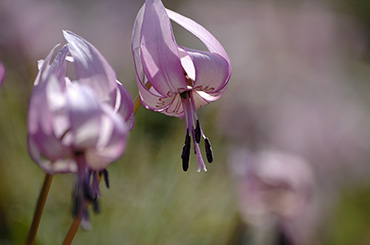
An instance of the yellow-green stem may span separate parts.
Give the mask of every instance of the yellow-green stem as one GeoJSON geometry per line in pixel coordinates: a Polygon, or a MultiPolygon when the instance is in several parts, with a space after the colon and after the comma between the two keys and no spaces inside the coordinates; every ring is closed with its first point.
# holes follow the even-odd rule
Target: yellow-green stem
{"type": "Polygon", "coordinates": [[[135,115],[138,110],[141,104],[141,102],[139,96],[139,94],[135,99],[133,103],[133,112],[135,115]]]}
{"type": "Polygon", "coordinates": [[[34,244],[36,236],[40,222],[45,205],[47,197],[49,192],[53,177],[53,175],[46,174],[42,188],[38,199],[34,214],[33,219],[31,226],[26,243],[27,244],[34,244]]]}

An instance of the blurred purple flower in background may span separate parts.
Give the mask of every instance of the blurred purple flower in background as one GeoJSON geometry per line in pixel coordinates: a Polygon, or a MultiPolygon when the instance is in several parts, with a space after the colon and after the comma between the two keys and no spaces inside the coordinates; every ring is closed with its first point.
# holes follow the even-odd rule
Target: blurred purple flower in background
{"type": "Polygon", "coordinates": [[[199,144],[202,136],[205,141],[205,146],[208,163],[213,161],[213,155],[209,139],[203,134],[197,115],[197,110],[207,104],[220,98],[226,90],[231,74],[231,65],[227,53],[218,41],[203,27],[191,20],[164,7],[160,0],[147,0],[137,15],[132,36],[132,48],[137,76],[137,82],[142,104],[148,109],[179,118],[185,118],[186,124],[186,137],[181,158],[184,172],[188,170],[191,145],[190,135],[192,135],[194,147],[198,162],[198,172],[206,169],[200,150],[199,144]],[[199,51],[180,46],[175,42],[170,19],[176,22],[196,36],[205,44],[209,51],[199,51]]]}
{"type": "Polygon", "coordinates": [[[88,226],[87,213],[85,204],[86,200],[91,200],[98,211],[97,196],[100,195],[99,191],[97,174],[104,174],[105,179],[108,187],[108,181],[106,167],[122,155],[126,147],[128,132],[133,126],[134,122],[132,99],[127,90],[116,79],[116,75],[108,63],[95,47],[80,37],[69,31],[63,31],[64,36],[68,43],[62,47],[56,57],[52,60],[56,47],[53,48],[44,61],[39,62],[39,73],[35,81],[30,100],[28,119],[28,142],[29,152],[33,160],[48,174],[54,174],[72,172],[77,174],[77,180],[74,193],[75,202],[74,215],[82,214],[84,218],[83,225],[88,226]],[[72,81],[71,76],[66,76],[67,66],[66,60],[73,63],[77,81],[72,81]],[[90,190],[90,180],[91,174],[93,188],[90,190]]]}
{"type": "Polygon", "coordinates": [[[4,66],[0,61],[0,86],[2,85],[5,79],[6,75],[6,71],[4,66]]]}
{"type": "Polygon", "coordinates": [[[282,152],[274,151],[261,151],[255,154],[250,153],[247,149],[237,149],[231,156],[229,164],[231,170],[237,178],[238,185],[239,207],[242,218],[246,223],[250,224],[252,231],[252,244],[312,244],[308,241],[312,240],[313,224],[315,220],[314,183],[314,178],[309,164],[306,160],[299,156],[282,152]],[[282,240],[286,242],[281,243],[282,240]]]}

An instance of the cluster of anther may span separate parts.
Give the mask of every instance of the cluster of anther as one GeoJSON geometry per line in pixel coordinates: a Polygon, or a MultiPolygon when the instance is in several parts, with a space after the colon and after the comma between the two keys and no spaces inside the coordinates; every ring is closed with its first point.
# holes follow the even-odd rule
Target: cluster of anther
{"type": "MultiPolygon", "coordinates": [[[[74,217],[78,215],[80,211],[82,211],[84,216],[86,211],[83,206],[82,206],[84,202],[89,201],[93,205],[93,209],[95,213],[99,213],[100,211],[98,200],[97,198],[99,194],[99,189],[96,189],[96,184],[93,184],[98,181],[96,177],[97,171],[89,171],[89,172],[86,177],[83,178],[82,183],[77,183],[75,187],[75,189],[73,193],[73,208],[72,213],[74,217]],[[92,181],[93,183],[90,183],[91,175],[93,176],[93,180],[92,181]]],[[[103,175],[107,188],[109,188],[108,170],[104,169],[104,170],[98,172],[99,176],[103,175]]]]}
{"type": "MultiPolygon", "coordinates": [[[[72,212],[73,218],[81,214],[83,219],[88,222],[89,218],[87,207],[88,202],[92,203],[94,213],[100,213],[100,209],[97,197],[100,195],[99,187],[98,174],[100,178],[103,175],[107,189],[109,186],[108,171],[105,169],[100,171],[89,171],[84,175],[83,175],[82,179],[78,179],[73,192],[73,203],[72,212]]],[[[75,152],[75,156],[81,156],[84,152],[75,152]]]]}

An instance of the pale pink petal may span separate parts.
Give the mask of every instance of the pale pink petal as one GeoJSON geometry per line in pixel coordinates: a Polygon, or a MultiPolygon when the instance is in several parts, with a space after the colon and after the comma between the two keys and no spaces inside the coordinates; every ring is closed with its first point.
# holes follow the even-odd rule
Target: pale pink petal
{"type": "Polygon", "coordinates": [[[71,126],[71,131],[73,139],[73,148],[76,150],[84,150],[88,148],[95,147],[99,137],[99,129],[101,125],[101,106],[93,90],[89,87],[85,86],[81,84],[73,84],[67,87],[66,95],[67,101],[67,111],[69,118],[71,126]]]}
{"type": "Polygon", "coordinates": [[[166,13],[164,6],[160,0],[148,0],[145,4],[145,9],[141,29],[141,37],[140,42],[141,60],[145,74],[152,85],[162,96],[171,96],[176,93],[181,89],[186,89],[186,82],[183,69],[181,65],[178,49],[178,45],[175,42],[170,21],[166,13]]]}
{"type": "Polygon", "coordinates": [[[135,122],[133,110],[133,103],[132,98],[130,94],[127,90],[121,83],[117,81],[117,90],[116,101],[115,110],[118,114],[122,116],[129,130],[133,128],[135,122]]]}
{"type": "Polygon", "coordinates": [[[227,83],[231,76],[231,63],[229,58],[224,48],[212,34],[202,26],[194,21],[188,18],[168,9],[166,9],[168,16],[174,21],[180,25],[199,38],[205,45],[211,53],[215,53],[223,57],[226,61],[228,65],[227,68],[227,74],[225,82],[227,83]]]}
{"type": "Polygon", "coordinates": [[[60,101],[61,89],[58,81],[55,76],[51,76],[47,81],[43,81],[33,88],[29,104],[28,123],[28,145],[31,157],[35,161],[43,168],[41,159],[46,158],[52,162],[58,160],[56,159],[64,158],[70,155],[69,149],[61,143],[59,138],[56,135],[54,131],[54,117],[53,115],[63,101],[60,101]]]}
{"type": "Polygon", "coordinates": [[[133,55],[135,70],[136,71],[137,83],[140,84],[144,83],[143,79],[144,77],[144,73],[141,61],[140,40],[141,29],[142,25],[145,7],[145,3],[139,11],[135,20],[132,35],[131,46],[133,55]]]}
{"type": "Polygon", "coordinates": [[[195,81],[193,89],[203,91],[210,94],[216,93],[224,87],[225,87],[228,82],[228,68],[229,66],[227,62],[224,58],[217,54],[211,53],[209,52],[186,49],[187,53],[191,58],[193,62],[195,69],[195,81]]]}
{"type": "Polygon", "coordinates": [[[74,59],[75,71],[79,81],[81,83],[92,88],[99,97],[101,101],[106,101],[112,103],[111,98],[115,92],[116,86],[116,76],[114,71],[111,67],[106,60],[94,46],[82,38],[73,33],[69,31],[63,31],[64,36],[68,43],[68,47],[71,54],[74,59]]]}
{"type": "Polygon", "coordinates": [[[67,45],[65,45],[58,53],[54,60],[50,65],[50,70],[49,72],[53,74],[57,77],[61,84],[63,90],[64,90],[66,85],[65,81],[66,73],[66,57],[69,52],[67,45]]]}
{"type": "MultiPolygon", "coordinates": [[[[222,96],[226,91],[227,87],[227,83],[223,88],[216,93],[208,93],[201,91],[193,91],[196,93],[204,100],[208,103],[215,101],[222,97],[222,96]]],[[[201,107],[203,106],[198,107],[200,106],[197,103],[196,105],[197,109],[201,107]]]]}
{"type": "Polygon", "coordinates": [[[159,111],[162,113],[169,116],[173,116],[181,118],[183,118],[185,114],[184,113],[184,109],[182,104],[181,97],[178,93],[176,96],[174,96],[172,101],[167,108],[162,111],[159,111]]]}
{"type": "Polygon", "coordinates": [[[142,83],[138,83],[138,88],[141,101],[142,105],[148,109],[155,111],[161,111],[165,109],[169,106],[173,99],[173,95],[172,97],[165,97],[157,95],[155,93],[148,91],[148,89],[142,83]]]}
{"type": "Polygon", "coordinates": [[[40,83],[47,81],[46,77],[48,76],[48,71],[50,67],[49,62],[50,64],[51,59],[54,54],[56,49],[59,45],[59,44],[55,46],[54,46],[50,52],[48,54],[45,59],[38,62],[39,71],[34,83],[34,86],[36,86],[40,83]]]}
{"type": "Polygon", "coordinates": [[[168,15],[170,19],[174,21],[189,31],[200,39],[206,46],[209,50],[210,52],[219,54],[220,55],[226,60],[229,65],[229,77],[231,74],[231,69],[230,60],[226,52],[222,46],[214,36],[207,30],[202,26],[194,21],[171,10],[167,9],[166,10],[168,15]]]}
{"type": "Polygon", "coordinates": [[[68,173],[77,171],[77,168],[75,162],[68,157],[70,156],[64,156],[64,158],[56,158],[56,160],[51,160],[46,158],[46,157],[40,150],[39,146],[40,145],[35,142],[33,137],[29,137],[28,140],[28,147],[31,158],[43,169],[46,173],[51,174],[68,173]]]}
{"type": "Polygon", "coordinates": [[[195,69],[194,64],[191,58],[187,52],[185,51],[183,47],[179,46],[179,52],[181,60],[181,63],[186,74],[190,79],[194,81],[195,79],[195,69]]]}
{"type": "Polygon", "coordinates": [[[207,93],[203,92],[201,92],[193,90],[192,96],[193,95],[194,102],[196,109],[199,109],[208,104],[211,102],[213,97],[208,95],[207,93]],[[202,96],[206,96],[205,98],[202,96]]]}
{"type": "Polygon", "coordinates": [[[139,11],[136,18],[133,29],[132,38],[132,49],[137,80],[137,83],[141,101],[144,107],[156,111],[162,111],[167,108],[173,99],[171,95],[170,97],[161,95],[153,86],[149,91],[144,84],[147,80],[144,79],[144,75],[143,66],[141,62],[140,35],[144,16],[145,7],[145,3],[139,11]]]}
{"type": "Polygon", "coordinates": [[[128,136],[128,129],[123,121],[122,117],[115,113],[111,108],[104,104],[102,108],[101,121],[100,128],[98,129],[99,133],[99,138],[97,142],[96,147],[89,149],[85,152],[88,165],[90,169],[95,170],[101,170],[105,168],[114,161],[116,160],[124,153],[128,136]]]}

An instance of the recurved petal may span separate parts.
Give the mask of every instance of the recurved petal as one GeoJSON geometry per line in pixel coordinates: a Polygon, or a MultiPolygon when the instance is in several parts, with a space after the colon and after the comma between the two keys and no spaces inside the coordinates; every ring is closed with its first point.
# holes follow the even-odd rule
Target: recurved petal
{"type": "Polygon", "coordinates": [[[184,110],[183,105],[181,100],[181,96],[178,94],[174,96],[171,102],[167,108],[160,112],[162,113],[169,116],[173,116],[178,117],[182,119],[184,116],[184,110]]]}
{"type": "MultiPolygon", "coordinates": [[[[145,8],[142,20],[140,39],[140,50],[141,60],[145,74],[152,85],[162,96],[169,96],[178,93],[179,89],[186,89],[186,82],[178,51],[178,46],[175,42],[170,21],[167,15],[165,8],[160,0],[147,0],[145,4],[145,8]]],[[[139,20],[140,22],[140,16],[138,14],[139,20]]]]}
{"type": "Polygon", "coordinates": [[[69,52],[67,45],[64,45],[62,49],[59,51],[57,55],[53,61],[50,65],[49,72],[50,73],[54,74],[60,82],[61,85],[63,90],[64,90],[66,85],[65,81],[66,73],[66,57],[69,52]]]}
{"type": "Polygon", "coordinates": [[[217,54],[204,51],[200,51],[188,49],[186,49],[187,52],[191,59],[192,59],[195,70],[195,78],[194,89],[199,91],[203,91],[210,94],[218,93],[222,89],[223,89],[228,82],[228,68],[229,66],[227,62],[224,58],[217,54]]]}
{"type": "Polygon", "coordinates": [[[112,94],[115,93],[116,83],[116,76],[114,71],[103,56],[101,54],[94,46],[82,38],[75,34],[69,31],[63,31],[64,36],[68,43],[68,47],[71,54],[74,60],[75,71],[79,81],[81,83],[92,88],[99,97],[101,101],[105,101],[113,103],[111,99],[112,94]]]}
{"type": "Polygon", "coordinates": [[[101,123],[100,128],[96,131],[99,131],[99,138],[97,142],[96,147],[88,149],[86,152],[86,156],[87,162],[90,168],[94,170],[101,170],[105,168],[114,161],[118,159],[124,152],[128,136],[128,129],[121,116],[115,113],[110,107],[106,105],[102,105],[101,123]]]}
{"type": "Polygon", "coordinates": [[[192,95],[193,97],[194,102],[196,109],[202,108],[204,106],[208,104],[213,101],[214,101],[212,96],[209,96],[207,93],[203,92],[197,91],[194,90],[192,95]]]}
{"type": "Polygon", "coordinates": [[[231,63],[229,58],[224,48],[212,34],[202,26],[194,21],[188,18],[168,9],[166,9],[169,18],[177,23],[189,31],[200,39],[205,45],[209,50],[210,52],[218,54],[223,57],[226,61],[228,65],[228,73],[227,80],[230,78],[231,74],[231,63]]]}
{"type": "Polygon", "coordinates": [[[144,84],[138,82],[138,88],[141,101],[142,105],[148,109],[155,111],[162,111],[168,107],[173,100],[173,96],[171,97],[165,97],[161,95],[152,88],[150,89],[153,91],[150,91],[146,88],[144,84]]]}
{"type": "Polygon", "coordinates": [[[43,82],[47,80],[48,73],[50,66],[49,64],[53,55],[54,55],[56,49],[59,45],[59,44],[55,46],[54,46],[50,52],[48,54],[44,60],[40,60],[38,63],[38,65],[39,71],[34,83],[34,86],[37,86],[38,84],[43,82]]]}
{"type": "Polygon", "coordinates": [[[147,79],[146,81],[141,60],[140,37],[144,15],[146,5],[144,4],[138,13],[134,24],[131,43],[134,62],[137,80],[137,84],[139,92],[142,105],[147,108],[155,111],[159,111],[164,109],[164,108],[168,107],[168,103],[170,103],[171,99],[158,93],[152,86],[150,90],[145,87],[144,83],[147,83],[147,79]]]}
{"type": "Polygon", "coordinates": [[[222,97],[222,96],[226,91],[227,87],[227,83],[224,87],[217,92],[215,93],[208,93],[201,91],[193,91],[202,99],[197,102],[196,100],[196,105],[197,109],[204,106],[204,105],[217,100],[222,97]],[[203,100],[207,103],[202,102],[201,100],[203,100]],[[200,106],[201,105],[203,106],[200,106]]]}
{"type": "Polygon", "coordinates": [[[117,81],[117,93],[116,98],[115,111],[122,116],[128,128],[130,131],[133,127],[135,122],[133,110],[133,105],[132,98],[130,94],[127,90],[121,83],[117,81]]]}
{"type": "MultiPolygon", "coordinates": [[[[42,146],[47,146],[53,154],[58,153],[56,152],[63,153],[55,157],[54,160],[52,158],[48,159],[44,153],[45,149],[40,148],[40,144],[34,140],[36,137],[28,137],[28,147],[31,158],[48,174],[54,174],[74,172],[77,170],[75,162],[71,160],[70,156],[71,154],[67,148],[60,148],[60,144],[52,144],[56,141],[50,141],[51,137],[47,137],[44,139],[50,139],[42,146]]],[[[43,139],[37,136],[37,139],[43,141],[43,139]]],[[[56,140],[58,139],[53,139],[56,140]]]]}
{"type": "Polygon", "coordinates": [[[135,20],[131,39],[131,45],[133,56],[135,69],[138,83],[143,83],[143,79],[144,75],[143,69],[141,61],[140,40],[141,29],[142,25],[145,7],[145,3],[139,11],[135,20]]]}
{"type": "Polygon", "coordinates": [[[35,161],[43,168],[41,159],[46,158],[53,162],[59,159],[69,156],[69,151],[68,147],[62,144],[60,138],[57,137],[53,129],[59,125],[54,125],[54,114],[60,107],[63,103],[60,86],[55,76],[51,76],[49,79],[41,83],[33,88],[29,104],[28,123],[28,146],[31,157],[35,161]]]}
{"type": "Polygon", "coordinates": [[[42,130],[38,130],[33,134],[29,134],[28,141],[28,147],[31,158],[36,162],[43,168],[41,160],[48,159],[51,163],[59,159],[68,158],[70,155],[70,151],[68,147],[64,146],[61,142],[55,135],[51,134],[51,135],[46,134],[42,130]]]}
{"type": "Polygon", "coordinates": [[[5,79],[6,73],[6,71],[4,66],[0,61],[0,86],[2,85],[5,79]]]}
{"type": "Polygon", "coordinates": [[[101,114],[102,112],[101,105],[94,91],[89,87],[82,84],[75,83],[68,86],[66,91],[67,105],[67,112],[70,124],[70,127],[72,136],[73,148],[77,150],[84,150],[95,146],[98,140],[99,136],[99,129],[101,125],[101,114]]]}

